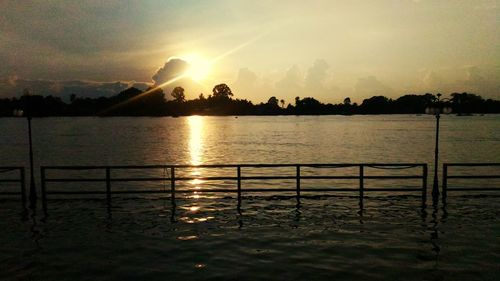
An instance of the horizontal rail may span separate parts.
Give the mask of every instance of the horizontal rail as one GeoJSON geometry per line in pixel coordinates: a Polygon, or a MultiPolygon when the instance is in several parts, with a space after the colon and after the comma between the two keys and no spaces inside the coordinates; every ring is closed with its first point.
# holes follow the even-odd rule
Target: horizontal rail
{"type": "Polygon", "coordinates": [[[24,167],[6,166],[0,166],[0,174],[16,171],[18,172],[18,177],[16,178],[12,178],[0,179],[0,183],[19,183],[20,187],[20,191],[16,192],[12,191],[1,191],[0,189],[0,195],[21,195],[21,200],[24,208],[24,205],[26,201],[26,197],[25,176],[25,171],[24,167]]]}
{"type": "Polygon", "coordinates": [[[294,167],[298,166],[302,167],[323,168],[328,168],[357,167],[362,166],[375,168],[380,167],[400,166],[415,167],[423,166],[428,164],[422,163],[350,163],[328,164],[323,164],[307,163],[301,164],[296,164],[203,164],[199,165],[183,164],[161,165],[144,165],[140,166],[136,165],[126,165],[94,166],[41,166],[46,170],[50,169],[65,170],[79,170],[102,169],[110,168],[111,169],[151,169],[176,168],[230,168],[239,167],[243,168],[245,167],[258,168],[281,167],[294,167]]]}
{"type": "Polygon", "coordinates": [[[447,188],[448,191],[500,191],[500,188],[490,187],[477,188],[465,187],[462,188],[458,187],[454,187],[450,188],[447,188]]]}
{"type": "Polygon", "coordinates": [[[500,175],[466,175],[462,176],[447,176],[448,179],[481,179],[500,178],[500,175]]]}
{"type": "Polygon", "coordinates": [[[1,193],[0,191],[0,195],[16,195],[16,196],[20,194],[19,192],[12,192],[2,191],[1,193]]]}
{"type": "MultiPolygon", "coordinates": [[[[197,190],[189,189],[177,189],[175,192],[180,194],[185,193],[191,193],[195,191],[199,193],[235,193],[239,192],[235,189],[195,189],[197,190]]],[[[303,192],[359,192],[358,188],[304,188],[300,190],[303,192]]],[[[248,188],[241,190],[247,192],[294,192],[297,190],[294,188],[248,188]]],[[[157,194],[166,193],[169,191],[161,190],[122,190],[120,191],[113,191],[113,194],[157,194]]],[[[106,194],[106,191],[48,191],[47,194],[51,194],[55,195],[60,194],[106,194]]],[[[386,191],[397,192],[418,191],[422,190],[418,188],[410,188],[406,189],[398,188],[368,188],[364,191],[371,191],[375,192],[386,191]]]]}
{"type": "Polygon", "coordinates": [[[19,179],[0,179],[0,182],[9,183],[14,182],[18,183],[16,182],[20,182],[23,180],[19,179]]]}
{"type": "Polygon", "coordinates": [[[469,187],[448,187],[448,179],[462,179],[466,180],[471,179],[500,179],[500,170],[492,175],[484,175],[486,174],[474,175],[469,174],[463,175],[449,175],[449,167],[500,167],[500,163],[443,163],[443,180],[442,189],[443,199],[445,202],[447,195],[447,191],[500,191],[500,187],[477,187],[473,188],[469,187]]]}
{"type": "Polygon", "coordinates": [[[170,181],[170,198],[175,206],[175,194],[182,193],[202,192],[211,193],[236,193],[238,197],[238,207],[241,203],[241,192],[296,192],[297,201],[300,199],[300,192],[359,192],[361,202],[363,198],[363,191],[372,192],[376,191],[405,192],[421,191],[423,200],[426,198],[427,164],[413,163],[338,163],[330,164],[307,163],[303,164],[223,164],[189,165],[149,165],[139,166],[135,165],[93,166],[41,166],[42,194],[42,199],[45,203],[47,194],[105,194],[109,203],[111,199],[111,194],[144,194],[165,193],[169,191],[162,189],[154,189],[112,190],[111,183],[122,182],[149,182],[170,181]],[[364,180],[405,180],[408,179],[422,179],[422,188],[364,188],[364,180]],[[47,183],[65,183],[68,182],[103,182],[107,185],[105,190],[86,190],[82,191],[68,190],[46,190],[47,183]],[[359,180],[359,187],[345,188],[332,187],[326,188],[301,188],[301,180],[331,180],[359,180]],[[233,188],[218,188],[176,189],[176,182],[193,180],[206,181],[234,181],[238,184],[233,188]],[[177,170],[190,169],[212,169],[210,168],[236,169],[235,177],[231,175],[219,176],[176,176],[177,170]],[[242,188],[242,181],[253,181],[271,180],[296,180],[296,188],[242,188]],[[120,176],[112,178],[112,171],[127,170],[145,170],[148,169],[163,169],[166,176],[139,177],[135,176],[127,177],[120,176]],[[273,176],[259,175],[242,175],[242,168],[294,168],[295,172],[291,174],[287,173],[273,176]],[[51,179],[46,173],[50,171],[72,171],[98,170],[106,171],[103,176],[83,177],[74,178],[53,176],[51,179]],[[353,168],[359,168],[359,174],[355,175],[311,175],[309,170],[304,170],[301,176],[301,168],[323,169],[336,168],[353,168]],[[423,173],[416,175],[365,175],[367,168],[372,169],[384,169],[384,170],[421,168],[423,173]]]}
{"type": "MultiPolygon", "coordinates": [[[[269,180],[288,179],[292,180],[298,178],[294,176],[243,176],[241,177],[176,177],[175,180],[178,181],[199,180],[203,181],[216,180],[239,180],[237,179],[246,180],[269,180]]],[[[104,182],[108,180],[106,178],[79,178],[75,179],[69,178],[46,178],[44,182],[104,182]]],[[[156,178],[114,178],[109,180],[111,182],[127,182],[160,181],[166,181],[174,179],[169,177],[163,178],[156,178]]],[[[423,176],[414,175],[409,176],[364,176],[365,179],[381,179],[379,180],[388,179],[421,179],[423,176]]],[[[359,179],[359,176],[301,176],[300,179],[359,179]]]]}
{"type": "Polygon", "coordinates": [[[500,163],[444,163],[443,165],[449,166],[466,167],[483,167],[490,166],[494,167],[496,166],[500,166],[500,163]]]}

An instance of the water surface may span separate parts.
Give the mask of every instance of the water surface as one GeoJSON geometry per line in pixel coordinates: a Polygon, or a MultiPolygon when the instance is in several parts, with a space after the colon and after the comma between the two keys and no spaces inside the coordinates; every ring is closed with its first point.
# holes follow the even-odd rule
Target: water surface
{"type": "MultiPolygon", "coordinates": [[[[0,279],[13,280],[183,280],[201,279],[222,280],[265,280],[271,278],[281,280],[494,280],[499,273],[500,247],[500,198],[494,195],[460,194],[450,196],[447,205],[422,206],[419,194],[367,194],[362,210],[356,194],[326,196],[310,194],[302,199],[299,207],[293,196],[271,196],[267,194],[244,194],[241,210],[236,209],[235,194],[195,193],[198,186],[234,186],[234,182],[211,183],[201,181],[184,183],[193,193],[179,195],[174,209],[167,195],[150,195],[139,198],[113,197],[111,208],[100,198],[84,200],[78,198],[49,200],[47,217],[38,209],[36,214],[23,211],[19,201],[0,199],[0,279]]],[[[305,163],[410,162],[433,163],[435,121],[432,116],[326,116],[133,118],[41,118],[33,121],[36,165],[109,165],[263,163],[305,163]]],[[[443,162],[498,162],[500,158],[500,115],[459,117],[446,115],[442,120],[441,157],[443,162]]],[[[2,118],[0,122],[0,165],[27,165],[25,120],[2,118]]],[[[199,169],[185,172],[191,175],[227,173],[199,169]]],[[[269,184],[275,187],[286,186],[286,181],[269,184]]],[[[151,188],[142,184],[134,188],[151,188]]],[[[481,186],[492,183],[474,182],[481,186]]],[[[89,188],[103,188],[95,184],[89,188]]],[[[64,185],[68,188],[85,187],[64,185]]]]}

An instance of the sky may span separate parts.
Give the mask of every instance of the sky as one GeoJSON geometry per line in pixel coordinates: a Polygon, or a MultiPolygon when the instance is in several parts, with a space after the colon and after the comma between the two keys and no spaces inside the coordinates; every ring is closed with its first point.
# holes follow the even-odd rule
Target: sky
{"type": "Polygon", "coordinates": [[[500,22],[499,0],[310,0],[306,1],[284,0],[254,1],[222,0],[202,1],[186,0],[102,1],[98,0],[66,1],[20,1],[0,0],[0,97],[20,96],[24,88],[31,88],[35,94],[60,96],[66,99],[71,93],[83,97],[109,96],[134,85],[141,89],[162,84],[167,94],[176,86],[183,86],[189,99],[204,93],[207,97],[215,84],[226,83],[232,88],[235,98],[244,98],[256,102],[267,101],[272,95],[291,103],[296,96],[313,97],[323,102],[337,103],[349,96],[354,103],[377,94],[395,98],[405,94],[472,92],[487,98],[500,99],[500,22]],[[167,82],[178,75],[182,75],[174,83],[167,82]]]}

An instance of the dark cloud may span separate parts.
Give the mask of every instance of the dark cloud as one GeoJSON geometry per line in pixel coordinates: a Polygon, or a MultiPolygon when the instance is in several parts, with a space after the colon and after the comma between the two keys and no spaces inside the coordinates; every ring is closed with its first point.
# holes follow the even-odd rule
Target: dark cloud
{"type": "Polygon", "coordinates": [[[171,58],[152,76],[152,80],[154,81],[154,85],[160,85],[166,82],[176,78],[184,74],[189,68],[189,64],[185,61],[181,59],[177,58],[171,58]]]}
{"type": "Polygon", "coordinates": [[[102,96],[107,97],[114,95],[130,87],[135,87],[143,90],[152,85],[143,82],[127,81],[99,82],[94,81],[74,80],[64,81],[36,79],[36,80],[22,79],[16,76],[7,76],[9,77],[0,78],[0,97],[13,97],[20,96],[25,88],[29,88],[33,90],[34,94],[39,95],[51,95],[60,97],[67,100],[71,94],[75,94],[81,97],[91,97],[93,98],[102,96]]]}
{"type": "Polygon", "coordinates": [[[153,85],[150,83],[144,82],[140,82],[133,81],[129,82],[129,87],[133,87],[138,89],[141,90],[145,90],[151,87],[153,85]]]}

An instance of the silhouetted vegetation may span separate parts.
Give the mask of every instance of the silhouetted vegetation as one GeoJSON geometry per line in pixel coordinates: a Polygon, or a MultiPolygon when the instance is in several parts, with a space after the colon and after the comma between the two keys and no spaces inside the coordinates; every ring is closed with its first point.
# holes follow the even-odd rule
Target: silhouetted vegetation
{"type": "MultiPolygon", "coordinates": [[[[235,99],[232,91],[227,84],[219,84],[214,87],[211,95],[207,96],[200,94],[197,99],[186,100],[183,87],[175,87],[170,95],[173,100],[167,100],[162,89],[149,89],[144,92],[135,88],[129,88],[112,97],[86,98],[72,95],[68,104],[59,98],[51,96],[23,96],[19,98],[0,99],[0,116],[12,116],[15,109],[26,109],[29,104],[32,116],[169,116],[192,115],[328,115],[377,114],[423,114],[426,107],[435,101],[435,96],[431,94],[416,95],[412,94],[402,96],[394,100],[383,96],[376,96],[363,100],[361,104],[353,103],[347,96],[341,104],[324,104],[312,97],[296,97],[294,103],[289,103],[285,108],[285,101],[274,96],[269,98],[266,103],[255,104],[245,99],[235,99]]],[[[454,114],[492,113],[500,113],[500,101],[489,99],[485,100],[481,96],[469,93],[452,93],[446,102],[451,106],[454,114]]]]}

